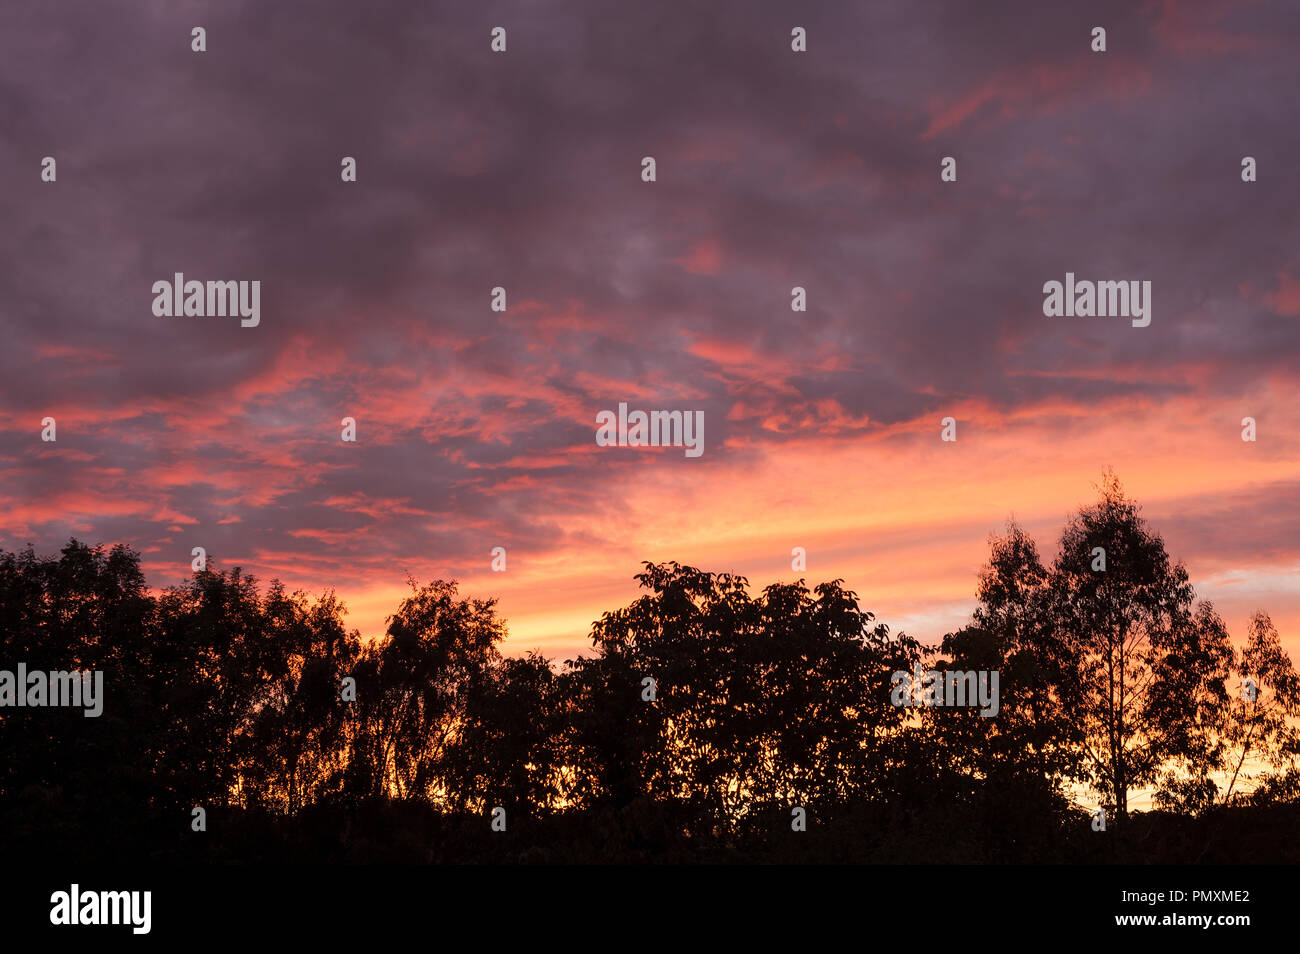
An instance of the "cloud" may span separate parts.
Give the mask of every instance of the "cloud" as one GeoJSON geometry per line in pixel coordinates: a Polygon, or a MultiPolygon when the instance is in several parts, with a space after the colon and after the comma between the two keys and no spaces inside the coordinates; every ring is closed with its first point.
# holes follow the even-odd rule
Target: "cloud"
{"type": "MultiPolygon", "coordinates": [[[[6,117],[0,256],[6,339],[0,407],[0,545],[57,547],[68,534],[131,542],[180,577],[199,542],[225,562],[376,595],[407,572],[478,573],[496,542],[566,581],[575,619],[623,586],[641,557],[673,558],[666,523],[715,525],[698,507],[743,508],[726,519],[763,526],[787,495],[816,497],[800,521],[834,521],[854,476],[824,471],[844,451],[876,455],[880,469],[900,478],[935,468],[939,417],[957,415],[970,453],[1004,461],[1053,460],[1058,509],[1072,507],[1109,450],[1139,469],[1155,417],[1208,447],[1247,413],[1272,414],[1258,447],[1212,444],[1226,461],[1218,486],[1169,519],[1194,564],[1232,520],[1211,504],[1284,480],[1298,448],[1286,411],[1300,362],[1293,218],[1300,130],[1282,117],[1298,78],[1296,21],[1284,3],[1066,6],[1019,2],[988,12],[956,2],[880,8],[740,2],[693,5],[510,4],[292,2],[167,5],[9,3],[0,17],[0,109],[6,117]],[[595,412],[619,403],[706,411],[706,455],[601,451],[593,442],[595,412]],[[1153,324],[1043,317],[1042,285],[1065,275],[1153,281],[1153,324]],[[262,322],[152,316],[150,285],[179,272],[191,278],[262,281],[262,322]],[[490,53],[488,27],[508,27],[508,53],[490,53]],[[1092,25],[1108,27],[1108,53],[1087,49],[1092,25]],[[1241,156],[1259,158],[1259,182],[1240,182],[1241,156]],[[789,50],[794,21],[808,29],[809,52],[789,50]],[[189,51],[191,26],[208,29],[208,53],[189,51]],[[958,182],[938,181],[942,156],[958,159],[958,182]],[[38,181],[44,155],[58,158],[58,182],[38,181]],[[41,443],[39,421],[58,418],[58,443],[41,443]],[[343,416],[358,420],[356,445],[338,440],[343,416]],[[357,158],[358,182],[340,182],[341,157],[357,158]],[[639,180],[643,155],[658,159],[658,182],[639,180]],[[790,311],[792,286],[808,289],[808,312],[790,311]],[[990,450],[993,435],[1014,435],[1019,451],[990,450]],[[489,309],[493,287],[507,288],[508,311],[489,309]],[[746,473],[749,499],[726,491],[746,473]]],[[[1240,561],[1294,559],[1276,525],[1253,520],[1239,539],[1240,561]]],[[[1191,445],[1160,456],[1172,483],[1205,455],[1191,445]]],[[[747,559],[752,537],[728,530],[718,569],[747,559]]],[[[895,497],[903,525],[927,522],[928,501],[895,497]]]]}

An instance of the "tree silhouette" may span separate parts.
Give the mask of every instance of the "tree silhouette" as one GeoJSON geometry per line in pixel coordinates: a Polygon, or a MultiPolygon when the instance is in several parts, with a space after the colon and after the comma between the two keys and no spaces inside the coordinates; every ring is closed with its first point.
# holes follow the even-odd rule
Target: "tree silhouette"
{"type": "Polygon", "coordinates": [[[592,793],[622,802],[639,795],[680,804],[702,833],[731,832],[746,818],[779,807],[831,805],[875,791],[888,764],[886,756],[907,715],[889,703],[889,674],[920,659],[919,644],[905,635],[893,636],[858,606],[857,597],[834,580],[809,591],[804,582],[768,586],[757,600],[748,594],[744,578],[674,564],[647,565],[638,579],[649,592],[625,609],[605,614],[592,630],[598,658],[571,664],[586,701],[601,703],[602,717],[578,722],[577,744],[592,793]],[[642,699],[642,679],[654,678],[658,698],[651,704],[642,699]]]}
{"type": "Polygon", "coordinates": [[[347,771],[352,798],[387,796],[426,799],[438,804],[453,805],[464,802],[451,787],[451,769],[447,754],[464,727],[471,694],[501,657],[496,645],[506,635],[503,623],[496,618],[493,600],[459,599],[455,582],[435,581],[422,587],[411,580],[412,591],[389,621],[386,641],[366,648],[356,669],[357,695],[350,735],[354,761],[347,771]]]}
{"type": "MultiPolygon", "coordinates": [[[[1253,758],[1275,770],[1282,770],[1282,780],[1270,775],[1274,789],[1288,776],[1295,777],[1300,750],[1300,734],[1293,720],[1300,715],[1300,680],[1287,653],[1282,648],[1278,633],[1267,614],[1255,613],[1251,620],[1246,644],[1233,667],[1231,703],[1226,709],[1222,735],[1224,746],[1223,765],[1231,774],[1224,791],[1223,802],[1230,802],[1238,792],[1237,786],[1243,775],[1247,760],[1253,758]]],[[[1254,789],[1262,796],[1268,793],[1258,788],[1254,789]]]]}
{"type": "Polygon", "coordinates": [[[76,853],[80,857],[393,859],[1095,861],[1103,841],[1077,837],[1088,829],[1066,793],[1084,781],[1116,810],[1116,839],[1129,829],[1129,791],[1158,784],[1157,806],[1121,844],[1131,857],[1191,861],[1237,842],[1241,813],[1293,828],[1300,805],[1300,680],[1268,616],[1256,613],[1239,653],[1211,604],[1196,601],[1186,574],[1109,473],[1096,503],[1070,517],[1050,568],[1017,523],[993,539],[970,622],[930,648],[878,621],[840,581],[776,583],[752,593],[746,578],[673,563],[644,563],[639,597],[592,624],[592,653],[556,666],[538,654],[507,659],[499,649],[507,631],[492,601],[460,596],[455,581],[412,582],[382,638],[367,642],[344,625],[345,606],[330,589],[315,599],[233,570],[208,569],[151,596],[133,550],[69,542],[55,558],[0,551],[0,669],[104,672],[103,717],[88,720],[79,709],[0,708],[0,851],[76,853]],[[1000,673],[999,712],[987,718],[975,707],[902,707],[891,700],[892,674],[918,667],[1000,673]],[[190,837],[190,810],[197,805],[214,814],[204,838],[190,837]],[[499,805],[511,821],[508,837],[490,833],[486,813],[499,805]]]}
{"type": "Polygon", "coordinates": [[[1198,773],[1215,762],[1213,742],[1205,733],[1226,704],[1225,683],[1232,654],[1223,625],[1208,607],[1195,611],[1187,571],[1180,563],[1171,563],[1160,537],[1151,531],[1112,473],[1105,475],[1097,504],[1079,511],[1066,526],[1047,586],[1051,596],[1048,617],[1064,642],[1066,658],[1075,658],[1071,710],[1083,730],[1084,778],[1115,808],[1120,824],[1127,818],[1129,790],[1157,781],[1162,763],[1180,758],[1198,773]]]}
{"type": "Polygon", "coordinates": [[[455,809],[483,812],[495,806],[505,807],[511,819],[558,808],[561,801],[561,759],[563,732],[558,704],[561,680],[543,657],[531,654],[521,658],[509,658],[478,672],[466,688],[466,699],[460,727],[448,749],[446,779],[451,804],[455,809]]]}
{"type": "Polygon", "coordinates": [[[1080,699],[1070,643],[1053,618],[1051,586],[1034,543],[1017,523],[1010,522],[1005,535],[992,538],[990,560],[981,572],[977,590],[978,602],[969,627],[945,636],[939,648],[944,657],[934,665],[958,670],[999,671],[1000,708],[995,718],[985,718],[971,711],[931,710],[928,714],[939,743],[949,754],[946,763],[981,777],[1033,774],[1054,792],[1080,774],[1082,737],[1074,709],[1080,699]]]}

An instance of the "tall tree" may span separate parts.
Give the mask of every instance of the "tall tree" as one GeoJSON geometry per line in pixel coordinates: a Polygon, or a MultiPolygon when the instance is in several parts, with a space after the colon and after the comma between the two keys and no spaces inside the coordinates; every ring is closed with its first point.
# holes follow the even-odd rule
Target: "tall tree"
{"type": "MultiPolygon", "coordinates": [[[[1034,542],[1016,522],[1010,520],[1005,534],[991,538],[990,559],[980,573],[971,627],[945,637],[940,648],[955,669],[998,670],[1000,697],[997,717],[958,718],[948,721],[978,735],[967,747],[982,774],[1035,772],[1051,790],[1057,790],[1080,772],[1080,731],[1073,710],[1080,692],[1070,642],[1053,621],[1051,584],[1034,542]]],[[[954,765],[964,761],[954,753],[954,765]]]]}
{"type": "Polygon", "coordinates": [[[1166,759],[1183,759],[1198,769],[1215,758],[1205,731],[1226,701],[1225,683],[1232,654],[1225,629],[1211,611],[1195,611],[1186,567],[1170,561],[1162,539],[1151,530],[1112,472],[1105,474],[1097,504],[1080,510],[1066,525],[1049,579],[1051,620],[1077,664],[1071,677],[1076,680],[1074,713],[1082,731],[1085,779],[1113,806],[1121,822],[1127,817],[1129,791],[1155,782],[1166,759]]]}

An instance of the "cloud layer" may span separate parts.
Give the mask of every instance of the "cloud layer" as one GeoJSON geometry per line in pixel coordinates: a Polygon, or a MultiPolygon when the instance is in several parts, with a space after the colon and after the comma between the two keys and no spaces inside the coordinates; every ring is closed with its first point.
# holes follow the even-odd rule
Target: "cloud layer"
{"type": "Polygon", "coordinates": [[[0,546],[54,549],[67,537],[132,543],[159,586],[183,577],[196,544],[220,561],[315,589],[334,584],[364,632],[380,634],[407,577],[454,576],[501,599],[519,647],[577,652],[592,617],[630,597],[639,561],[671,559],[788,580],[791,547],[809,549],[808,578],[844,577],[882,619],[933,638],[967,612],[987,536],[1014,511],[1045,547],[1111,464],[1237,632],[1255,605],[1273,612],[1292,647],[1300,646],[1300,429],[1294,421],[1300,363],[1300,258],[1296,238],[1300,21],[1286,2],[1070,5],[921,3],[874,11],[833,4],[378,3],[8,4],[0,15],[0,203],[4,349],[0,402],[0,546]],[[705,454],[596,447],[594,415],[618,404],[705,411],[705,454]],[[1082,278],[1151,280],[1153,322],[1044,318],[1041,285],[1070,271],[1082,278]],[[153,317],[151,284],[178,271],[193,279],[262,281],[262,324],[247,330],[235,319],[153,317]],[[958,443],[939,442],[942,417],[958,419],[958,443]],[[958,182],[939,182],[941,157],[957,158],[958,182]],[[1241,182],[1241,157],[1258,159],[1259,182],[1241,182]],[[1241,417],[1257,418],[1259,442],[1240,441],[1241,417]],[[808,53],[790,51],[791,27],[807,28],[808,53]],[[57,158],[58,182],[40,182],[41,157],[57,158]],[[357,158],[358,182],[340,182],[341,157],[357,158]],[[490,29],[508,29],[507,53],[490,52],[490,29]],[[509,551],[505,575],[487,569],[496,545],[509,551]],[[357,443],[339,441],[342,417],[357,419],[357,443]],[[1094,25],[1107,28],[1107,53],[1089,50],[1094,25]],[[44,416],[57,418],[58,442],[39,441],[44,416]],[[641,157],[656,157],[658,181],[641,182],[641,157]],[[507,288],[508,311],[489,309],[492,287],[507,288]],[[790,310],[794,285],[807,288],[808,312],[790,310]],[[190,51],[192,27],[207,29],[207,52],[190,51]]]}

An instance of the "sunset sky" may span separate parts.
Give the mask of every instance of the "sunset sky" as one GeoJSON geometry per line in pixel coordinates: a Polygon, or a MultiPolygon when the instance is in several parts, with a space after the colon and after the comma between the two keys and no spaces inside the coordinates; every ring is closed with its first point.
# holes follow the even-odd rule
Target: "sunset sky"
{"type": "Polygon", "coordinates": [[[0,547],[54,553],[70,537],[138,548],[152,586],[183,581],[196,545],[216,562],[315,593],[334,586],[363,635],[378,636],[414,578],[457,578],[464,594],[499,597],[512,653],[535,649],[562,659],[588,649],[590,621],[634,598],[641,561],[677,561],[768,582],[843,578],[881,622],[931,641],[966,621],[990,535],[1014,515],[1052,558],[1061,528],[1110,466],[1240,641],[1252,610],[1270,612],[1294,660],[1300,656],[1300,19],[1294,3],[1004,3],[995,17],[976,4],[486,2],[18,3],[0,7],[0,370],[0,547]],[[617,406],[704,411],[704,453],[596,446],[595,416],[617,406]],[[1044,317],[1043,284],[1070,273],[1087,280],[1150,280],[1153,320],[1044,317]],[[187,279],[261,281],[260,325],[219,317],[154,317],[151,286],[182,271],[187,279]],[[808,311],[791,311],[791,287],[807,288],[808,311]],[[493,26],[508,30],[507,52],[489,50],[493,26]],[[957,159],[957,182],[940,182],[942,157],[957,159]],[[793,27],[807,28],[808,52],[791,52],[793,27]],[[957,442],[940,441],[941,418],[957,419],[957,442]],[[341,182],[342,157],[356,157],[357,182],[341,182]],[[1107,29],[1107,52],[1089,49],[1093,26],[1107,29]],[[342,417],[356,418],[357,442],[340,441],[342,417]],[[1242,182],[1242,157],[1257,159],[1258,182],[1242,182]],[[657,182],[641,181],[642,157],[656,157],[657,182]],[[493,287],[507,289],[508,311],[489,309],[493,287]],[[57,159],[57,181],[40,181],[44,156],[57,159]],[[495,546],[507,548],[507,572],[490,570],[495,546]],[[194,26],[206,28],[207,52],[190,50],[194,26]],[[44,417],[57,419],[57,442],[40,440],[44,417]],[[1258,441],[1241,440],[1244,416],[1257,420],[1258,441]],[[807,549],[807,571],[790,569],[795,546],[807,549]]]}

